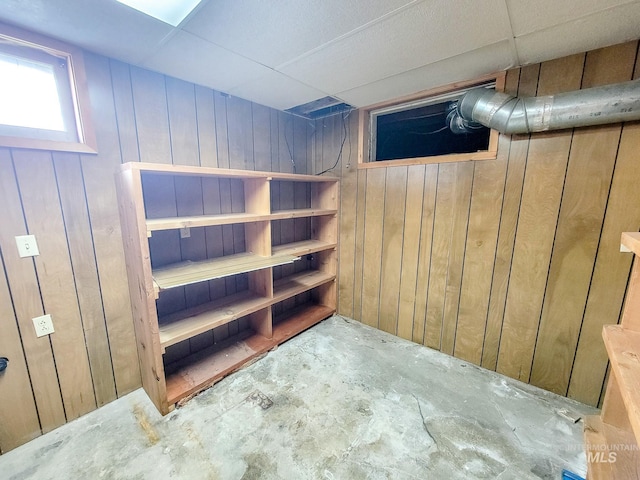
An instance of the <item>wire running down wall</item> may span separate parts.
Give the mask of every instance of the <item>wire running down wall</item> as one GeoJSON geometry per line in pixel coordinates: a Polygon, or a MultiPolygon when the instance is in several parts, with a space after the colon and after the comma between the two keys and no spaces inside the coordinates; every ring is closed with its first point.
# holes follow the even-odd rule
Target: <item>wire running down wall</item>
{"type": "MultiPolygon", "coordinates": [[[[637,162],[640,149],[640,124],[635,122],[527,135],[500,136],[497,160],[363,169],[356,169],[356,152],[345,150],[334,174],[341,176],[341,197],[339,313],[484,367],[592,405],[598,405],[607,372],[607,357],[601,337],[602,325],[618,321],[631,265],[629,256],[619,253],[620,233],[640,229],[640,169],[637,162]]],[[[509,71],[506,80],[506,93],[521,96],[549,95],[640,78],[637,41],[509,71]]],[[[317,172],[335,160],[344,131],[339,118],[317,121],[314,151],[317,172]]],[[[351,125],[351,144],[356,145],[357,123],[354,114],[351,125]]]]}

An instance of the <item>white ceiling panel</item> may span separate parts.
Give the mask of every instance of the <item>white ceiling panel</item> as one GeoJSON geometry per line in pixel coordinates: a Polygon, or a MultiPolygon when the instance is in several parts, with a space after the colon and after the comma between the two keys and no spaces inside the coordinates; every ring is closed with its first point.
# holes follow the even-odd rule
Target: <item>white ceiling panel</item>
{"type": "Polygon", "coordinates": [[[173,30],[171,26],[113,0],[1,0],[0,5],[0,19],[8,23],[74,44],[89,50],[135,64],[153,52],[157,44],[173,30]]]}
{"type": "Polygon", "coordinates": [[[616,6],[637,2],[637,0],[573,0],[569,1],[563,0],[507,0],[514,36],[519,36],[560,24],[616,6]]]}
{"type": "Polygon", "coordinates": [[[187,31],[249,58],[271,67],[287,62],[357,28],[408,4],[415,3],[416,0],[285,0],[211,0],[191,19],[182,28],[187,31]]]}
{"type": "Polygon", "coordinates": [[[519,58],[521,65],[535,63],[572,54],[586,51],[639,38],[640,34],[640,1],[611,9],[541,31],[520,37],[515,40],[519,58]]]}
{"type": "Polygon", "coordinates": [[[431,64],[347,91],[336,94],[339,98],[356,107],[362,107],[454,82],[474,79],[490,73],[503,71],[513,66],[515,61],[510,40],[499,43],[431,64]]]}
{"type": "Polygon", "coordinates": [[[327,94],[290,78],[284,74],[271,70],[266,75],[238,86],[229,91],[230,94],[262,104],[267,104],[277,109],[284,110],[299,105],[327,96],[327,94]]]}
{"type": "Polygon", "coordinates": [[[179,32],[158,49],[156,53],[142,63],[145,68],[155,70],[182,79],[222,91],[227,92],[233,88],[254,79],[267,75],[270,69],[195,36],[185,32],[179,32]]]}
{"type": "Polygon", "coordinates": [[[277,69],[311,86],[332,93],[348,90],[447,58],[510,38],[511,34],[505,3],[493,0],[431,0],[403,10],[397,14],[291,63],[277,69]],[[455,10],[451,8],[453,2],[456,6],[455,10]]]}

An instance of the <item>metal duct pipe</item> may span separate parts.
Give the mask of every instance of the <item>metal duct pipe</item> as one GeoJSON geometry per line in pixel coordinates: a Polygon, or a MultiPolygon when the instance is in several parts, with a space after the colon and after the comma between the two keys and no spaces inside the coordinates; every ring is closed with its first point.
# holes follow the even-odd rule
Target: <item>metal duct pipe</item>
{"type": "Polygon", "coordinates": [[[467,92],[458,102],[455,114],[449,117],[449,126],[454,133],[469,133],[480,124],[507,134],[513,134],[563,129],[636,120],[640,119],[640,79],[633,81],[547,96],[520,98],[496,91],[492,89],[478,88],[467,92]]]}

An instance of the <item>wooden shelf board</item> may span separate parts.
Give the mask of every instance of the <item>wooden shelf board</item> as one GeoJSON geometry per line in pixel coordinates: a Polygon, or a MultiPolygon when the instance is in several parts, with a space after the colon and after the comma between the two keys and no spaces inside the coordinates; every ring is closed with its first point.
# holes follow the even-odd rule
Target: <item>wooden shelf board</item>
{"type": "Polygon", "coordinates": [[[137,170],[154,174],[197,176],[211,176],[223,178],[253,179],[258,178],[268,178],[269,180],[284,181],[307,182],[337,182],[339,177],[330,177],[315,175],[294,174],[286,173],[219,168],[195,166],[170,165],[145,162],[130,162],[122,165],[120,170],[137,170]]]}
{"type": "Polygon", "coordinates": [[[235,213],[228,214],[204,215],[179,217],[171,217],[148,219],[146,221],[146,225],[148,236],[155,231],[196,227],[201,227],[254,222],[259,221],[266,221],[271,219],[271,214],[235,213]]]}
{"type": "Polygon", "coordinates": [[[165,368],[166,373],[167,399],[169,404],[173,404],[184,398],[217,382],[227,375],[237,370],[254,358],[265,353],[277,345],[321,321],[334,313],[335,309],[319,305],[307,304],[298,308],[279,323],[273,327],[273,337],[268,339],[252,331],[246,331],[235,337],[208,349],[203,350],[170,365],[165,368]]]}
{"type": "Polygon", "coordinates": [[[640,255],[640,232],[626,232],[622,233],[621,240],[621,251],[626,252],[632,252],[636,255],[640,255]]]}
{"type": "Polygon", "coordinates": [[[160,319],[159,334],[160,342],[163,349],[171,345],[195,336],[267,307],[273,302],[269,299],[259,296],[253,292],[244,291],[167,316],[160,319]]]}
{"type": "Polygon", "coordinates": [[[295,209],[291,210],[283,210],[273,211],[270,216],[272,220],[277,220],[308,217],[318,216],[333,215],[337,214],[337,210],[333,209],[295,209]]]}
{"type": "Polygon", "coordinates": [[[216,279],[284,264],[292,263],[300,257],[284,254],[267,257],[257,255],[247,252],[195,262],[186,261],[154,269],[152,273],[154,281],[160,290],[164,290],[208,280],[216,279]]]}
{"type": "Polygon", "coordinates": [[[586,451],[588,463],[588,480],[624,480],[640,478],[640,451],[636,449],[637,445],[633,433],[615,427],[602,422],[600,416],[586,416],[585,421],[584,434],[586,451]],[[615,452],[615,462],[609,462],[609,452],[615,452]]]}
{"type": "Polygon", "coordinates": [[[317,240],[305,240],[303,241],[295,242],[274,246],[272,248],[272,255],[283,254],[295,256],[301,256],[325,250],[331,249],[337,247],[336,243],[330,243],[317,240]]]}
{"type": "Polygon", "coordinates": [[[304,271],[279,279],[274,282],[274,303],[282,301],[321,285],[334,280],[336,276],[320,271],[304,271]]]}
{"type": "Polygon", "coordinates": [[[636,439],[640,439],[640,385],[640,332],[624,329],[618,325],[608,325],[603,327],[603,337],[613,372],[617,381],[627,412],[636,439]]]}

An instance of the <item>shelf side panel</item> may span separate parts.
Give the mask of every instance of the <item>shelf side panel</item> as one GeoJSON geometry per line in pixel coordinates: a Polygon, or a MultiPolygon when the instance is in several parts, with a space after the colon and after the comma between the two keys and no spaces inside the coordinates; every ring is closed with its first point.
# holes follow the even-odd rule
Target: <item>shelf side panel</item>
{"type": "MultiPolygon", "coordinates": [[[[621,320],[621,324],[625,329],[640,332],[640,261],[637,255],[634,258],[632,270],[629,282],[629,287],[625,298],[624,307],[621,320]]],[[[625,235],[628,235],[623,233],[623,240],[625,235]]]]}
{"type": "Polygon", "coordinates": [[[150,256],[146,233],[140,173],[134,170],[122,170],[116,177],[116,184],[118,195],[118,206],[120,214],[132,311],[137,342],[138,356],[140,362],[143,386],[152,401],[163,414],[168,413],[169,407],[166,401],[166,388],[158,332],[158,325],[151,271],[150,256]]]}

